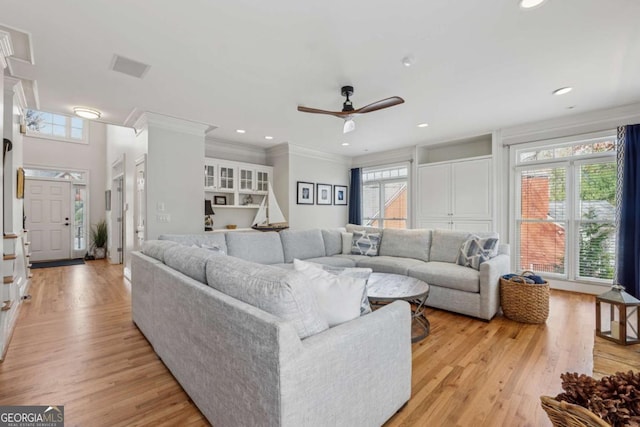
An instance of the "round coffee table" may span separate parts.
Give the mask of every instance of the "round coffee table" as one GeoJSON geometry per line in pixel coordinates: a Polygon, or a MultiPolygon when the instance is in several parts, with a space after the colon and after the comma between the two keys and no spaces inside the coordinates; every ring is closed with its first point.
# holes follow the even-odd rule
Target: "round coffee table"
{"type": "Polygon", "coordinates": [[[412,332],[412,342],[415,343],[425,338],[430,332],[430,323],[424,313],[425,303],[429,295],[429,285],[425,282],[418,279],[402,275],[383,273],[372,273],[367,284],[367,295],[371,304],[379,306],[397,300],[404,300],[409,302],[412,307],[412,324],[416,325],[420,332],[414,335],[412,332]]]}

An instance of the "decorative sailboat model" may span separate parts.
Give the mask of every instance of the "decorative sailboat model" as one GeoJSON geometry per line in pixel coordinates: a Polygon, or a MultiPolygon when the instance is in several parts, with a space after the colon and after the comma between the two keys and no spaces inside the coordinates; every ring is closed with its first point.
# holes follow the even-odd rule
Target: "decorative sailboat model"
{"type": "Polygon", "coordinates": [[[288,224],[278,204],[274,194],[270,186],[269,185],[267,196],[262,201],[252,224],[251,228],[261,231],[280,231],[288,228],[288,224]]]}

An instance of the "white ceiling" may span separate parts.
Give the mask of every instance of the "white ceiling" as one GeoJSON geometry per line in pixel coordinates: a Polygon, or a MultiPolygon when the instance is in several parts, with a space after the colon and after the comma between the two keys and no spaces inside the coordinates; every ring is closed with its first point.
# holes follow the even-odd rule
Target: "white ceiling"
{"type": "Polygon", "coordinates": [[[11,69],[19,77],[37,80],[42,110],[71,113],[73,106],[89,106],[103,111],[103,121],[121,125],[135,108],[218,126],[211,138],[268,146],[284,142],[349,155],[485,133],[494,129],[640,101],[640,0],[548,0],[540,7],[526,11],[519,8],[517,0],[330,1],[308,2],[295,0],[257,1],[142,1],[0,0],[0,24],[32,34],[34,65],[17,61],[11,69]],[[357,117],[356,132],[342,136],[342,121],[334,117],[299,113],[296,105],[335,110],[341,110],[340,86],[347,84],[355,86],[353,101],[356,108],[393,95],[404,97],[406,104],[357,117]],[[142,80],[108,70],[115,53],[152,66],[142,80]],[[565,96],[551,96],[553,89],[569,85],[575,89],[565,96]],[[407,69],[401,62],[405,55],[412,55],[416,62],[407,69]],[[429,128],[417,128],[420,122],[429,122],[429,128]],[[239,128],[247,130],[242,136],[234,131],[239,128]]]}

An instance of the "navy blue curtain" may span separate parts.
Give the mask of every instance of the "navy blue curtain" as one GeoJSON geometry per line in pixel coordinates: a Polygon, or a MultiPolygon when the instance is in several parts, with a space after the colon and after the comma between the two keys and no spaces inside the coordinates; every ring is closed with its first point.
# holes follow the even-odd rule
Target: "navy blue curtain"
{"type": "Polygon", "coordinates": [[[350,184],[351,188],[349,200],[349,223],[354,224],[361,225],[362,218],[361,211],[361,168],[352,168],[351,171],[351,175],[350,184]]]}
{"type": "Polygon", "coordinates": [[[617,277],[618,283],[625,287],[627,292],[640,299],[640,162],[640,124],[626,126],[623,144],[624,155],[623,164],[622,192],[620,200],[620,209],[618,239],[618,254],[617,277]]]}

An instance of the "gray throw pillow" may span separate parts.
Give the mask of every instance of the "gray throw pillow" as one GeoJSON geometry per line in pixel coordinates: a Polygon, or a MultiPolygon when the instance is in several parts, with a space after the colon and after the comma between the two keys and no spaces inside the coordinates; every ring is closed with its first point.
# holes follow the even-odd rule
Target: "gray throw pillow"
{"type": "Polygon", "coordinates": [[[351,254],[357,255],[376,256],[378,255],[379,245],[381,238],[381,233],[373,233],[362,230],[363,231],[353,231],[352,245],[351,254]]]}
{"type": "Polygon", "coordinates": [[[461,246],[457,259],[457,264],[479,270],[481,264],[496,256],[498,251],[498,238],[493,237],[481,238],[475,235],[471,235],[461,246]]]}

